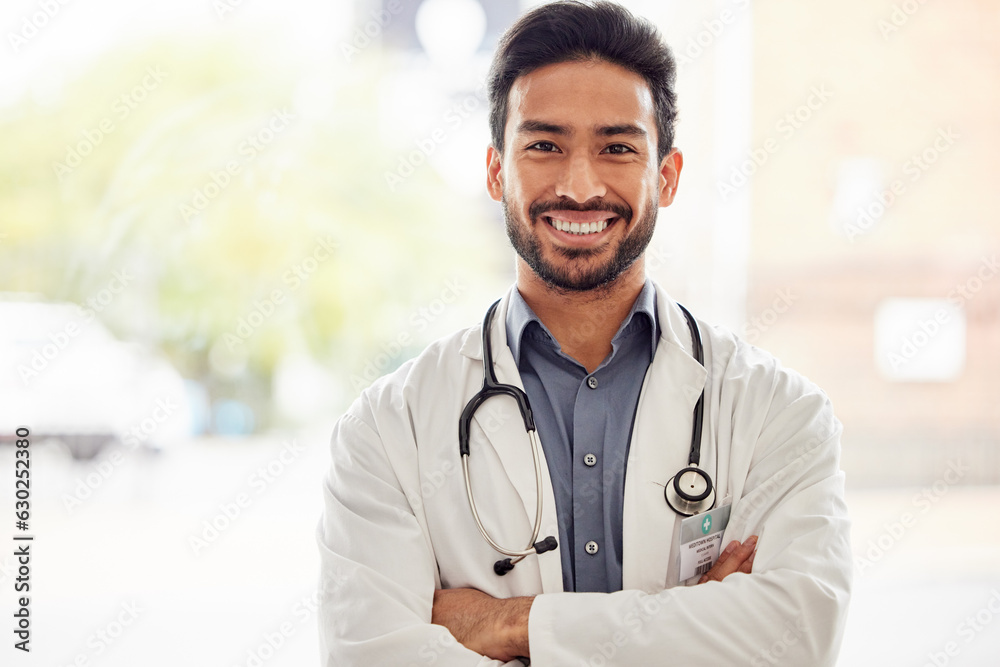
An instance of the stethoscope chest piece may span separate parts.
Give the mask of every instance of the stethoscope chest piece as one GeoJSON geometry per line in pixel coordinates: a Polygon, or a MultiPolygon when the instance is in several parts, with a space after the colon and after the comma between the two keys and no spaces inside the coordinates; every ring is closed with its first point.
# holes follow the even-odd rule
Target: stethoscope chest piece
{"type": "Polygon", "coordinates": [[[665,500],[672,509],[683,516],[692,516],[706,511],[712,508],[715,502],[715,491],[710,476],[698,467],[691,466],[682,469],[673,477],[669,480],[664,489],[665,500]]]}

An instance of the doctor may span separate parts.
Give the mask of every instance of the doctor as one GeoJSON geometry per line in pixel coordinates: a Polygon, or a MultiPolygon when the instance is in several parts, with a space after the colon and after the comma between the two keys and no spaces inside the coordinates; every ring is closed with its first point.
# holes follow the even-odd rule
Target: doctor
{"type": "Polygon", "coordinates": [[[851,560],[839,457],[840,426],[823,391],[729,332],[701,323],[690,327],[680,306],[645,275],[644,254],[659,212],[674,200],[684,159],[673,144],[675,62],[653,27],[614,4],[559,2],[533,9],[509,30],[498,48],[490,78],[492,144],[487,152],[487,189],[501,205],[516,257],[517,284],[503,297],[487,329],[496,381],[525,390],[537,427],[539,476],[529,435],[514,397],[500,396],[483,401],[468,423],[468,457],[459,456],[458,424],[467,403],[484,385],[483,327],[475,326],[443,339],[363,392],[335,427],[318,538],[322,561],[320,636],[325,666],[445,666],[532,665],[834,665],[850,596],[851,560]],[[699,469],[706,472],[715,496],[689,518],[665,500],[675,472],[690,466],[696,405],[703,395],[699,469]],[[508,551],[549,540],[502,575],[493,566],[505,556],[484,539],[483,532],[508,551]],[[468,491],[474,495],[482,531],[472,510],[468,491]]]}

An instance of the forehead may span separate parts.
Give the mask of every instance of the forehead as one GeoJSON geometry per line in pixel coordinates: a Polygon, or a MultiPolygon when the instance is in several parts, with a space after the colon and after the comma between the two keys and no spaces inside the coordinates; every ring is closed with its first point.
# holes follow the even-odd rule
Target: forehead
{"type": "Polygon", "coordinates": [[[538,120],[583,129],[604,125],[633,123],[646,129],[648,136],[655,138],[655,108],[652,94],[645,79],[639,75],[618,65],[599,60],[590,60],[551,64],[532,71],[516,79],[510,90],[506,133],[514,132],[522,120],[538,120]]]}

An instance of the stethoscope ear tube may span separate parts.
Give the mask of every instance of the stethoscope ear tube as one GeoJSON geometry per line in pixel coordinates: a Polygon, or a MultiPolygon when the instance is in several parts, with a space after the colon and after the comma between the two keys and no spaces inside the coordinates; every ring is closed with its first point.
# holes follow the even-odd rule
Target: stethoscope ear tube
{"type": "Polygon", "coordinates": [[[484,319],[482,345],[484,372],[483,386],[470,400],[464,408],[459,421],[459,435],[460,455],[469,456],[469,432],[473,416],[480,406],[489,398],[500,395],[508,395],[516,401],[526,430],[530,432],[535,430],[533,415],[527,396],[522,390],[515,386],[499,383],[494,371],[491,340],[489,335],[493,316],[500,302],[498,299],[489,308],[484,319]]]}
{"type": "MultiPolygon", "coordinates": [[[[520,556],[514,559],[509,558],[498,560],[494,565],[494,571],[499,576],[503,576],[508,572],[512,570],[517,563],[525,557],[520,556]]],[[[540,554],[557,548],[558,544],[555,537],[549,536],[538,542],[533,545],[535,553],[540,554]]]]}
{"type": "MultiPolygon", "coordinates": [[[[700,450],[702,437],[705,390],[703,388],[694,408],[692,434],[689,458],[689,466],[698,466],[700,462],[700,450]]],[[[704,351],[697,323],[689,311],[682,304],[677,303],[685,317],[692,336],[692,355],[704,367],[704,351]]]]}

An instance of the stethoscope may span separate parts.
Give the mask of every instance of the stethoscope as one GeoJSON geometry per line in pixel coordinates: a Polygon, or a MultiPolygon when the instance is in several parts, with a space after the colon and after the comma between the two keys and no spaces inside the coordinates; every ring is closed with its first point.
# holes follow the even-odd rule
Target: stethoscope
{"type": "MultiPolygon", "coordinates": [[[[466,492],[474,519],[484,539],[498,552],[508,557],[494,563],[494,572],[501,577],[514,568],[516,564],[532,553],[541,554],[557,548],[557,540],[553,535],[536,542],[540,531],[542,516],[543,479],[540,467],[539,442],[528,398],[524,391],[513,385],[499,383],[494,371],[490,333],[492,320],[500,300],[491,305],[485,316],[482,329],[484,377],[483,387],[466,404],[459,421],[459,444],[466,492]],[[488,398],[506,394],[516,401],[528,435],[532,452],[536,485],[536,511],[531,538],[524,549],[514,550],[504,548],[489,535],[480,518],[472,490],[468,464],[471,421],[476,411],[488,398]]],[[[694,408],[694,421],[688,466],[681,470],[669,480],[664,489],[665,500],[674,511],[683,516],[690,516],[712,509],[715,501],[715,490],[711,478],[707,472],[699,468],[703,416],[704,388],[694,408]]],[[[702,342],[697,324],[687,309],[678,304],[685,316],[692,336],[694,357],[704,366],[702,342]]]]}

